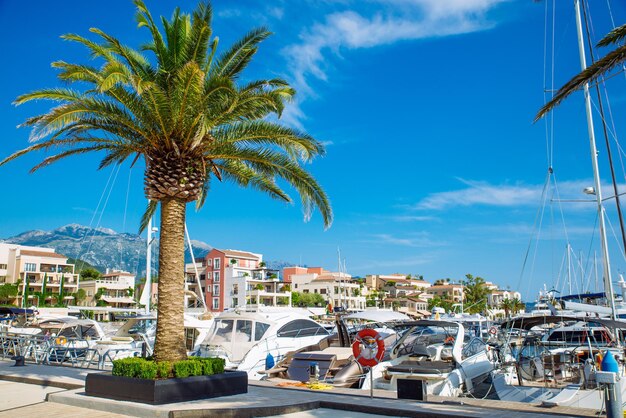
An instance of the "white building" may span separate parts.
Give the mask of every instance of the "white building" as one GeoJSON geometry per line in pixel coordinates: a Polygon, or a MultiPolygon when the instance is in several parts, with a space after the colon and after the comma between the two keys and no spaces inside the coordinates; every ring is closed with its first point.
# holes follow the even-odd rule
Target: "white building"
{"type": "Polygon", "coordinates": [[[351,275],[344,273],[329,272],[324,270],[321,274],[315,272],[296,274],[291,275],[292,290],[301,293],[317,293],[321,295],[326,302],[331,302],[334,307],[343,307],[348,310],[362,310],[366,308],[366,303],[367,287],[355,282],[351,280],[351,275]]]}
{"type": "Polygon", "coordinates": [[[27,293],[27,301],[19,296],[16,303],[22,306],[29,306],[35,304],[43,304],[43,301],[38,301],[35,293],[44,294],[48,303],[67,303],[75,298],[70,294],[77,292],[80,281],[79,275],[74,272],[75,266],[67,262],[67,256],[55,253],[54,249],[41,247],[25,246],[14,244],[0,243],[0,283],[19,284],[20,295],[27,293]]]}
{"type": "Polygon", "coordinates": [[[79,305],[86,306],[96,306],[100,300],[103,302],[100,306],[106,306],[118,308],[128,308],[133,307],[137,304],[134,299],[135,275],[128,272],[116,270],[107,270],[106,274],[101,275],[99,279],[93,280],[83,280],[80,287],[86,291],[86,299],[79,305]]]}

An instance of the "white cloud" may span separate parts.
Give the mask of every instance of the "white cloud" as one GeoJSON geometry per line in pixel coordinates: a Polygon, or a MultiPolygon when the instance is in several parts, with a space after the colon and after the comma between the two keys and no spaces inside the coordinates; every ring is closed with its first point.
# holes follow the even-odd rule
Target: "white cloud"
{"type": "Polygon", "coordinates": [[[427,247],[440,246],[445,244],[441,242],[435,242],[428,238],[426,233],[422,233],[412,237],[402,237],[396,236],[389,234],[376,234],[372,236],[374,240],[369,240],[368,242],[383,244],[387,244],[400,246],[415,247],[427,247]]]}
{"type": "MultiPolygon", "coordinates": [[[[418,202],[413,209],[432,210],[440,210],[455,207],[463,207],[477,205],[504,207],[512,207],[537,206],[541,204],[543,185],[502,184],[498,185],[483,182],[458,179],[468,187],[463,189],[436,193],[430,195],[418,202]]],[[[554,201],[561,200],[587,200],[591,203],[563,202],[563,208],[588,209],[594,209],[593,198],[583,194],[581,190],[593,183],[589,180],[562,182],[558,184],[558,195],[552,193],[546,197],[554,201]]],[[[610,190],[608,184],[601,187],[608,192],[610,190]]],[[[605,192],[605,196],[613,194],[605,192]]]]}
{"type": "MultiPolygon", "coordinates": [[[[486,29],[493,25],[484,18],[485,13],[506,0],[377,0],[375,12],[368,14],[364,11],[359,14],[352,9],[329,14],[322,23],[317,23],[300,35],[301,42],[286,48],[285,53],[289,58],[292,75],[299,90],[311,95],[312,91],[309,87],[307,79],[311,76],[324,81],[328,79],[324,53],[331,51],[338,55],[342,49],[358,49],[390,44],[400,41],[422,39],[462,34],[486,29]]],[[[359,6],[365,4],[358,1],[359,6]]]]}

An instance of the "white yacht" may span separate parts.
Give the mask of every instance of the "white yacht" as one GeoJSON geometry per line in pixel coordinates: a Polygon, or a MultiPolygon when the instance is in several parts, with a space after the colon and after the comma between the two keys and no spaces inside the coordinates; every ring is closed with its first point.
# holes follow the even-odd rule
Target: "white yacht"
{"type": "Polygon", "coordinates": [[[249,311],[238,309],[220,314],[215,318],[213,326],[207,337],[201,345],[198,354],[203,357],[220,357],[226,359],[226,369],[244,371],[248,373],[250,379],[259,380],[264,376],[263,371],[282,359],[289,352],[295,351],[305,346],[315,344],[330,334],[321,324],[312,320],[305,310],[294,308],[279,308],[261,307],[254,311],[249,311]]]}
{"type": "MultiPolygon", "coordinates": [[[[410,329],[405,332],[390,352],[389,360],[380,363],[372,368],[374,387],[379,389],[398,390],[398,379],[410,379],[422,381],[428,394],[444,396],[458,396],[465,391],[472,392],[476,385],[485,380],[494,368],[496,359],[493,351],[480,337],[467,335],[463,325],[457,322],[438,320],[422,320],[412,323],[410,329]]],[[[362,389],[370,389],[369,378],[364,378],[362,389]]]]}

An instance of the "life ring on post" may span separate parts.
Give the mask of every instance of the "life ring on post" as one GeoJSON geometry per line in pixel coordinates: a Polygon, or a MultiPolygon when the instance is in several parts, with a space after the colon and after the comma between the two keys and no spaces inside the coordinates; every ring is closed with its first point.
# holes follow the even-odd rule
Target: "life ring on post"
{"type": "Polygon", "coordinates": [[[364,329],[359,331],[352,345],[353,354],[356,360],[363,366],[372,367],[378,364],[384,356],[385,348],[383,338],[374,329],[364,329]]]}
{"type": "Polygon", "coordinates": [[[67,338],[63,336],[59,336],[61,337],[57,337],[55,340],[56,345],[65,345],[67,342],[67,338]]]}
{"type": "Polygon", "coordinates": [[[498,332],[496,327],[494,326],[492,326],[489,330],[489,334],[494,335],[498,334],[496,333],[498,332]]]}

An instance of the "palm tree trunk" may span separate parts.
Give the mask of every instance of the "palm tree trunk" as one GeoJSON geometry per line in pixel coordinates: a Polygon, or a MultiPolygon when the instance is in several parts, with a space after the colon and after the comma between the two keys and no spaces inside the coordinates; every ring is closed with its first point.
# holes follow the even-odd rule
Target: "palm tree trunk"
{"type": "Polygon", "coordinates": [[[187,355],[184,340],[184,235],[186,202],[175,198],[161,199],[161,228],[160,237],[158,298],[156,338],[154,352],[155,361],[176,361],[186,359],[187,355]]]}

